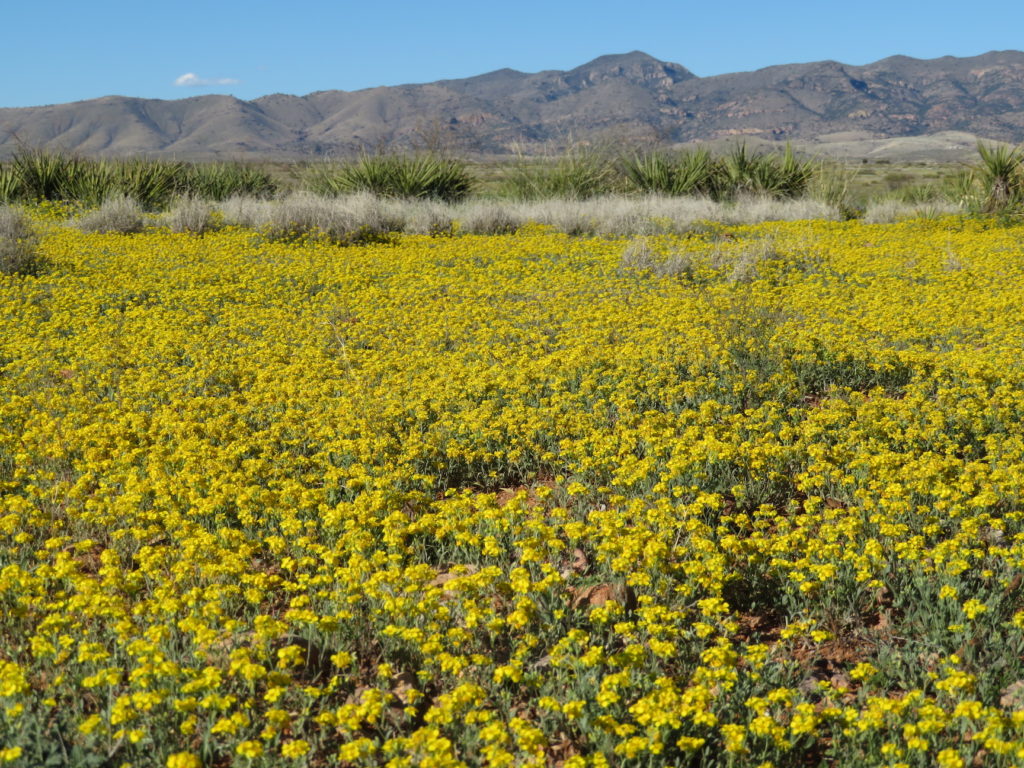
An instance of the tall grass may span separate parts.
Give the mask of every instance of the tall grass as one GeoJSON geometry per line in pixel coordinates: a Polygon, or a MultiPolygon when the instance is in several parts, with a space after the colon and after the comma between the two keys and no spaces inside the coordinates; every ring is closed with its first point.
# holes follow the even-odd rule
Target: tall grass
{"type": "Polygon", "coordinates": [[[363,192],[390,198],[432,199],[453,202],[465,199],[473,189],[474,181],[463,160],[442,155],[425,153],[414,155],[382,154],[378,155],[365,155],[354,161],[338,164],[331,163],[314,168],[307,180],[308,191],[324,196],[335,196],[363,192]]]}
{"type": "Polygon", "coordinates": [[[77,178],[81,172],[83,161],[76,157],[33,149],[16,153],[9,166],[18,183],[19,197],[29,200],[52,200],[69,199],[77,178]]]}

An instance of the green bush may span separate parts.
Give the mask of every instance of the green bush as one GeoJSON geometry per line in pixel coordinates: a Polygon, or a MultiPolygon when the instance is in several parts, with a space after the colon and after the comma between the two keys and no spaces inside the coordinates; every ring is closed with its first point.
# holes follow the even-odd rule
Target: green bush
{"type": "Polygon", "coordinates": [[[676,196],[706,196],[717,199],[725,183],[723,164],[714,159],[705,148],[695,151],[672,154],[661,151],[638,154],[624,160],[622,164],[623,173],[632,189],[643,193],[676,196]]]}
{"type": "Polygon", "coordinates": [[[1020,147],[1013,148],[1003,145],[988,147],[979,142],[977,146],[981,161],[975,170],[975,176],[981,188],[982,195],[981,206],[984,213],[996,214],[1017,212],[1024,204],[1024,150],[1020,147]]]}
{"type": "Polygon", "coordinates": [[[20,180],[14,169],[7,165],[0,165],[0,203],[9,203],[18,199],[22,196],[20,180]]]}
{"type": "Polygon", "coordinates": [[[274,195],[278,187],[271,175],[266,171],[254,166],[241,163],[215,162],[190,165],[184,173],[178,191],[188,196],[205,200],[222,201],[236,195],[261,198],[268,198],[274,195]]]}
{"type": "Polygon", "coordinates": [[[783,154],[755,154],[748,152],[745,144],[740,144],[723,160],[728,196],[740,194],[766,195],[778,199],[790,199],[803,196],[808,190],[815,174],[815,162],[808,160],[797,160],[788,143],[783,154]]]}
{"type": "Polygon", "coordinates": [[[502,182],[502,191],[506,196],[519,200],[532,200],[556,198],[579,200],[623,191],[624,184],[613,157],[603,152],[587,148],[575,148],[554,159],[519,157],[502,182]]]}
{"type": "Polygon", "coordinates": [[[435,199],[450,202],[460,201],[469,195],[475,182],[463,161],[455,158],[433,154],[405,155],[383,154],[379,155],[365,155],[354,162],[324,165],[314,170],[307,180],[307,188],[316,194],[330,196],[366,192],[382,197],[418,199],[435,199]]]}
{"type": "Polygon", "coordinates": [[[70,191],[82,169],[83,161],[76,157],[35,149],[17,152],[12,159],[10,168],[17,179],[20,192],[19,196],[27,200],[54,200],[71,199],[70,191]]]}

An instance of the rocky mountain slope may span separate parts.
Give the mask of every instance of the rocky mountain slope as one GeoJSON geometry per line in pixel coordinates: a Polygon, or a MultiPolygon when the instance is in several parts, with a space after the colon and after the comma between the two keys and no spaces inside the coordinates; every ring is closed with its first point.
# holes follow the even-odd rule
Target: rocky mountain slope
{"type": "Polygon", "coordinates": [[[660,61],[640,52],[600,57],[573,70],[526,73],[505,69],[469,78],[353,91],[325,91],[302,96],[276,94],[249,101],[217,94],[171,101],[113,96],[68,104],[0,110],[0,156],[11,154],[19,146],[39,146],[102,155],[245,156],[304,156],[345,153],[381,145],[441,145],[471,152],[501,153],[595,137],[616,138],[636,137],[672,142],[744,137],[754,140],[828,141],[831,136],[846,141],[923,136],[952,130],[1012,142],[1024,142],[1024,51],[1001,51],[968,58],[945,57],[926,61],[897,55],[860,67],[831,61],[775,66],[751,72],[699,78],[681,65],[660,61]]]}

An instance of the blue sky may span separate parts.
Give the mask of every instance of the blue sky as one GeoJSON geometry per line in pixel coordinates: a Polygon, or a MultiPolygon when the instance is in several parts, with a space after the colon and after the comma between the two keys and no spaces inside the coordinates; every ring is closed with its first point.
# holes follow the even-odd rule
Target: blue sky
{"type": "Polygon", "coordinates": [[[168,3],[51,0],[43,4],[17,0],[3,9],[5,40],[0,49],[0,106],[27,106],[88,99],[112,94],[156,98],[179,98],[208,93],[231,93],[245,100],[276,92],[299,94],[332,89],[347,90],[469,76],[504,67],[530,71],[571,68],[603,54],[642,50],[662,60],[675,61],[703,76],[793,62],[833,59],[859,65],[898,53],[923,58],[976,55],[991,50],[1024,49],[1024,2],[860,1],[855,3],[809,2],[646,2],[521,1],[504,3],[448,1],[406,2],[323,0],[285,2],[180,0],[168,3]]]}

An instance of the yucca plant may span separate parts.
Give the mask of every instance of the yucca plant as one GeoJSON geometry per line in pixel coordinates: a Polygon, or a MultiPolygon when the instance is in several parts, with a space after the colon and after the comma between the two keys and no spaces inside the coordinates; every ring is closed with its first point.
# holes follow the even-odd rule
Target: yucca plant
{"type": "Polygon", "coordinates": [[[716,198],[721,190],[723,179],[723,168],[705,148],[691,152],[685,152],[674,155],[661,151],[633,155],[622,162],[622,171],[629,184],[634,190],[650,194],[660,194],[672,196],[703,195],[716,198]]]}
{"type": "Polygon", "coordinates": [[[945,196],[968,212],[976,214],[981,213],[983,205],[981,185],[976,170],[972,168],[965,168],[945,181],[945,196]]]}
{"type": "Polygon", "coordinates": [[[745,144],[741,143],[723,160],[729,191],[733,195],[743,193],[765,195],[778,199],[799,197],[806,193],[815,172],[815,164],[809,160],[798,160],[787,143],[784,154],[755,154],[748,151],[745,144]]]}
{"type": "Polygon", "coordinates": [[[983,191],[983,212],[988,213],[1006,213],[1011,212],[1024,205],[1024,155],[1021,147],[1013,148],[1006,145],[997,145],[988,147],[979,142],[977,146],[981,161],[975,170],[977,180],[983,191]]]}
{"type": "Polygon", "coordinates": [[[62,195],[64,199],[77,201],[88,207],[98,206],[107,198],[118,191],[117,164],[111,161],[99,161],[94,160],[81,162],[75,173],[69,176],[63,186],[62,195]]]}
{"type": "Polygon", "coordinates": [[[180,192],[188,196],[205,200],[222,201],[236,195],[241,195],[266,199],[272,197],[277,190],[277,185],[268,172],[255,166],[234,162],[196,163],[189,166],[183,176],[180,192]]]}
{"type": "Polygon", "coordinates": [[[178,190],[188,167],[180,161],[164,161],[141,159],[132,159],[119,162],[116,168],[116,192],[135,201],[146,210],[157,210],[167,206],[178,190]]]}
{"type": "Polygon", "coordinates": [[[614,160],[609,154],[585,147],[575,147],[554,160],[519,157],[504,180],[502,189],[506,195],[519,200],[531,200],[557,198],[580,200],[622,191],[623,185],[622,180],[616,169],[614,160]]]}
{"type": "Polygon", "coordinates": [[[19,178],[14,169],[7,165],[2,165],[0,168],[0,203],[9,203],[14,201],[22,196],[22,187],[19,178]]]}
{"type": "Polygon", "coordinates": [[[83,162],[80,158],[39,149],[31,149],[18,152],[12,159],[11,167],[18,178],[24,196],[29,199],[40,200],[52,200],[71,199],[70,189],[75,185],[75,178],[82,168],[83,162]]]}
{"type": "Polygon", "coordinates": [[[355,161],[338,165],[327,165],[314,169],[307,181],[307,186],[313,193],[330,196],[366,192],[382,197],[418,199],[435,199],[455,203],[467,197],[472,189],[474,181],[463,160],[442,155],[428,153],[416,155],[399,155],[395,154],[365,155],[355,161]]]}

